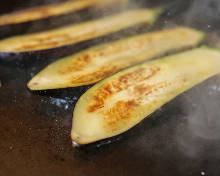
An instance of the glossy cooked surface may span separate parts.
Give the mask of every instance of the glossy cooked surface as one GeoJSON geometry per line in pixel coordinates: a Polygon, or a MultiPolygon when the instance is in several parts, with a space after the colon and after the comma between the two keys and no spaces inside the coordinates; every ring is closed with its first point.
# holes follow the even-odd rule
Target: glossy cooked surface
{"type": "Polygon", "coordinates": [[[158,10],[142,9],[135,10],[129,10],[121,13],[95,20],[86,22],[83,22],[79,24],[73,25],[43,32],[32,34],[12,37],[4,40],[0,40],[0,52],[21,52],[28,51],[41,50],[59,47],[70,44],[73,44],[82,41],[91,39],[96,37],[101,36],[121,30],[138,24],[145,23],[150,25],[154,22],[158,14],[158,10]]]}
{"type": "MultiPolygon", "coordinates": [[[[33,65],[27,65],[26,68],[15,67],[4,64],[0,61],[0,134],[1,138],[0,147],[0,175],[7,176],[65,176],[83,176],[87,175],[102,176],[143,176],[147,175],[152,176],[202,176],[201,172],[207,176],[220,176],[220,130],[219,126],[220,84],[220,77],[216,76],[182,94],[162,107],[129,132],[118,137],[111,144],[108,139],[105,146],[97,144],[86,149],[82,148],[73,148],[71,144],[70,134],[72,118],[72,111],[76,102],[81,95],[87,90],[89,86],[79,87],[69,89],[41,91],[41,95],[37,92],[32,92],[27,89],[26,84],[33,76],[52,61],[43,58],[33,65]]],[[[160,20],[159,29],[174,25],[188,25],[200,30],[209,29],[213,30],[213,34],[220,31],[220,28],[214,27],[215,22],[215,18],[220,19],[215,14],[219,12],[215,9],[219,7],[220,1],[216,0],[196,0],[192,1],[178,1],[180,6],[169,8],[169,13],[178,12],[173,16],[160,20]],[[193,2],[190,6],[183,6],[189,2],[193,2]]],[[[142,0],[147,3],[143,7],[149,7],[148,2],[152,2],[156,7],[161,6],[166,6],[175,0],[142,0]]],[[[31,3],[36,2],[36,0],[22,0],[23,4],[26,2],[26,6],[31,3]]],[[[9,0],[8,1],[18,2],[21,10],[20,0],[9,0]]],[[[218,35],[214,35],[214,40],[219,42],[218,35]]],[[[0,10],[4,7],[4,1],[1,1],[0,10]]],[[[214,43],[209,41],[208,44],[217,47],[214,43]]],[[[29,60],[35,60],[31,55],[29,60]]],[[[211,39],[210,36],[205,39],[211,39]]],[[[49,3],[49,0],[44,1],[49,3]]],[[[44,2],[41,0],[37,2],[44,2]]]]}
{"type": "Polygon", "coordinates": [[[195,46],[201,41],[203,37],[203,33],[199,31],[193,29],[181,27],[170,29],[144,34],[110,43],[92,48],[72,56],[61,59],[56,62],[51,64],[39,73],[28,83],[28,87],[32,90],[36,90],[53,89],[59,88],[72,87],[84,85],[88,85],[96,82],[124,68],[135,64],[145,60],[153,58],[161,54],[178,49],[195,46]]]}
{"type": "Polygon", "coordinates": [[[153,61],[144,63],[124,70],[100,82],[90,89],[83,95],[81,97],[75,107],[73,115],[73,125],[71,134],[72,140],[80,144],[86,144],[117,135],[126,131],[141,121],[146,117],[166,103],[178,95],[196,85],[216,74],[220,72],[220,51],[204,48],[201,48],[192,50],[153,61]]]}
{"type": "Polygon", "coordinates": [[[99,7],[99,6],[103,8],[113,4],[118,3],[120,6],[120,3],[125,2],[125,0],[98,0],[71,0],[66,2],[57,4],[53,4],[39,7],[35,7],[28,9],[1,16],[0,17],[0,26],[5,25],[14,24],[32,21],[36,20],[43,19],[50,17],[55,16],[66,14],[72,12],[77,11],[91,7],[95,7],[93,6],[99,7]]]}

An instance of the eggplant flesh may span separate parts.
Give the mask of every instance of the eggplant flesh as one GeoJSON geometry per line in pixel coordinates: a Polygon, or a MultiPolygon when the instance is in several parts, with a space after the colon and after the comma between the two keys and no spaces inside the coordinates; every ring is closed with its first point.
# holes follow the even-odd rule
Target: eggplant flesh
{"type": "Polygon", "coordinates": [[[82,10],[91,7],[103,8],[109,6],[116,4],[124,3],[127,0],[71,0],[66,2],[57,4],[45,5],[46,6],[35,7],[20,11],[0,16],[0,26],[22,23],[37,20],[48,18],[53,16],[57,16],[62,15],[76,11],[82,10]]]}
{"type": "Polygon", "coordinates": [[[87,144],[118,135],[128,130],[140,122],[170,100],[187,90],[220,72],[220,51],[218,50],[217,50],[204,47],[173,55],[156,60],[143,63],[117,73],[114,75],[102,81],[91,88],[83,95],[79,99],[75,107],[73,115],[73,123],[71,135],[73,141],[79,144],[87,144]]]}
{"type": "Polygon", "coordinates": [[[34,77],[32,79],[28,84],[29,89],[34,90],[38,90],[53,89],[79,86],[92,84],[124,68],[138,63],[144,60],[150,59],[159,55],[170,51],[179,49],[192,47],[200,43],[203,38],[204,34],[201,32],[190,28],[182,27],[176,27],[178,28],[168,29],[151,33],[143,34],[132,37],[103,45],[98,46],[81,52],[75,55],[64,58],[57,61],[53,63],[48,66],[34,77]]]}
{"type": "Polygon", "coordinates": [[[152,10],[148,9],[137,9],[135,10],[131,10],[114,15],[108,16],[103,18],[74,25],[72,25],[56,29],[38,33],[31,34],[12,37],[4,40],[0,40],[0,52],[19,52],[36,51],[43,50],[60,47],[72,44],[91,39],[97,37],[109,34],[133,26],[143,23],[152,24],[156,19],[160,11],[160,10],[156,9],[152,10]]]}

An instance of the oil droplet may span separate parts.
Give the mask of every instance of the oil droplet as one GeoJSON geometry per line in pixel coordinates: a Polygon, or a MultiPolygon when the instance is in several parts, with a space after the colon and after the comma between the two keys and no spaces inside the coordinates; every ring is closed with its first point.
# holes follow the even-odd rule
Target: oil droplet
{"type": "Polygon", "coordinates": [[[205,172],[203,171],[201,171],[201,176],[205,176],[205,172]]]}
{"type": "Polygon", "coordinates": [[[80,144],[76,143],[78,142],[72,141],[72,146],[75,147],[80,147],[80,144]]]}

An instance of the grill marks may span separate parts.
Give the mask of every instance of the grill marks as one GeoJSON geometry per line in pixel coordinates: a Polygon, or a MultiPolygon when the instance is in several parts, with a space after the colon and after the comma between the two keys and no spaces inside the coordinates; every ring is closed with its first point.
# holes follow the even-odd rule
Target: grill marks
{"type": "Polygon", "coordinates": [[[89,39],[90,38],[96,37],[98,34],[98,32],[94,30],[90,30],[92,31],[89,31],[83,35],[79,33],[78,35],[74,35],[68,34],[70,32],[66,31],[61,32],[58,34],[54,33],[56,34],[49,33],[43,36],[37,36],[31,39],[31,43],[26,42],[23,44],[14,48],[17,51],[23,51],[36,50],[43,49],[60,47],[60,46],[78,42],[89,39]]]}
{"type": "Polygon", "coordinates": [[[16,24],[19,23],[32,21],[36,20],[43,19],[54,16],[65,14],[70,12],[73,11],[81,10],[92,6],[95,5],[96,2],[99,2],[96,0],[91,0],[79,1],[78,2],[73,0],[68,2],[57,4],[55,4],[38,7],[30,8],[22,11],[14,12],[14,13],[2,16],[0,16],[0,25],[16,24]]]}
{"type": "Polygon", "coordinates": [[[121,76],[120,78],[119,76],[119,83],[123,83],[121,84],[125,87],[122,88],[127,88],[127,87],[132,85],[136,82],[138,82],[149,79],[155,75],[156,73],[160,71],[160,68],[150,68],[146,70],[145,68],[141,68],[139,69],[134,72],[129,73],[121,76]],[[147,70],[148,74],[146,72],[147,70]]]}
{"type": "Polygon", "coordinates": [[[119,129],[122,124],[125,125],[128,123],[128,118],[130,118],[132,112],[135,107],[138,107],[138,105],[134,100],[131,100],[127,101],[119,101],[108,111],[106,111],[102,114],[104,114],[104,122],[105,120],[104,128],[108,130],[115,131],[119,129]]]}
{"type": "Polygon", "coordinates": [[[134,87],[134,93],[135,93],[139,96],[143,95],[147,95],[151,93],[152,93],[152,88],[155,86],[151,85],[146,85],[142,83],[143,84],[140,84],[134,87]]]}
{"type": "MultiPolygon", "coordinates": [[[[90,48],[76,54],[63,58],[58,61],[53,63],[40,72],[41,73],[37,75],[29,82],[36,80],[39,75],[50,81],[41,86],[34,86],[28,87],[32,90],[40,90],[57,88],[72,87],[87,85],[97,82],[101,80],[115,72],[122,70],[122,69],[156,57],[161,54],[187,47],[187,48],[195,45],[201,41],[203,35],[201,32],[188,28],[179,27],[172,29],[166,29],[166,30],[143,34],[120,40],[97,46],[90,48]],[[61,79],[56,79],[58,77],[61,79]],[[57,77],[54,77],[55,74],[57,77]]],[[[125,75],[123,79],[123,76],[120,81],[127,81],[127,77],[130,77],[130,75],[125,75]]],[[[53,42],[52,38],[48,38],[53,42]]],[[[138,81],[138,76],[135,80],[138,81]]],[[[78,35],[80,33],[74,34],[74,35],[78,35]]],[[[1,48],[1,41],[0,43],[0,50],[1,48]]],[[[144,78],[148,80],[148,77],[144,78]]],[[[59,38],[58,36],[54,38],[59,38]]]]}
{"type": "Polygon", "coordinates": [[[103,78],[104,78],[120,70],[120,68],[117,68],[119,67],[112,65],[114,66],[104,66],[100,68],[100,69],[95,72],[88,74],[84,74],[84,75],[71,78],[70,79],[70,80],[74,86],[76,84],[80,84],[84,85],[86,83],[90,84],[94,82],[95,79],[95,82],[102,79],[103,78]]]}
{"type": "Polygon", "coordinates": [[[219,59],[220,55],[219,51],[203,47],[171,56],[169,56],[153,61],[143,63],[124,70],[116,74],[97,84],[86,92],[79,100],[74,111],[72,134],[72,140],[82,144],[88,144],[103,139],[118,135],[128,130],[136,125],[166,103],[173,99],[177,96],[214,75],[219,73],[220,63],[219,59]]]}
{"type": "Polygon", "coordinates": [[[8,39],[2,40],[0,43],[0,51],[4,51],[4,52],[8,51],[21,52],[41,50],[55,48],[91,39],[97,37],[109,34],[115,32],[140,24],[152,24],[157,16],[157,11],[146,9],[139,9],[137,10],[131,10],[114,15],[109,16],[87,22],[83,22],[79,24],[72,25],[60,28],[39,33],[32,34],[12,37],[8,39]]]}
{"type": "Polygon", "coordinates": [[[83,55],[81,56],[76,59],[75,59],[64,67],[62,67],[62,68],[58,70],[58,73],[62,75],[68,74],[74,71],[82,71],[85,66],[86,65],[90,64],[92,60],[92,58],[96,57],[95,56],[91,54],[85,54],[87,55],[83,55]]]}
{"type": "MultiPolygon", "coordinates": [[[[108,57],[114,55],[120,54],[121,52],[129,50],[132,44],[133,43],[130,44],[128,48],[123,45],[118,45],[118,43],[115,45],[118,47],[114,47],[107,45],[101,48],[99,48],[93,52],[91,52],[83,54],[75,59],[64,67],[58,70],[58,73],[62,75],[68,75],[69,73],[78,71],[79,72],[86,70],[89,65],[93,64],[93,60],[100,59],[98,58],[103,59],[103,57],[108,57]]],[[[70,80],[73,84],[76,83],[93,82],[93,80],[97,81],[102,79],[120,70],[120,63],[115,64],[113,63],[108,63],[106,67],[106,64],[105,64],[97,70],[94,71],[96,72],[91,72],[90,74],[86,74],[79,77],[74,78],[74,77],[70,80]]],[[[139,44],[142,42],[139,42],[138,46],[142,46],[139,44]]]]}
{"type": "Polygon", "coordinates": [[[90,113],[92,113],[98,110],[99,109],[104,107],[105,101],[105,100],[111,96],[115,93],[113,90],[113,89],[112,85],[108,84],[107,85],[103,87],[104,88],[99,90],[101,91],[98,91],[96,95],[93,96],[94,103],[92,104],[94,105],[89,106],[87,110],[90,113]]]}
{"type": "MultiPolygon", "coordinates": [[[[153,66],[149,68],[140,68],[123,75],[119,76],[116,81],[103,85],[92,98],[92,104],[88,107],[87,112],[90,113],[96,113],[101,114],[104,118],[104,122],[103,127],[106,131],[110,131],[112,132],[116,131],[122,127],[127,125],[132,119],[133,113],[138,112],[137,108],[141,108],[143,104],[145,104],[151,94],[153,97],[160,96],[160,90],[164,90],[170,87],[176,86],[180,87],[187,82],[187,79],[183,78],[184,79],[165,81],[160,81],[155,83],[151,83],[147,80],[153,79],[158,73],[162,71],[162,68],[153,66]],[[111,97],[115,97],[120,96],[120,93],[125,93],[125,97],[118,101],[114,102],[113,98],[109,100],[111,97]],[[108,99],[111,103],[106,106],[108,99]]],[[[148,108],[150,108],[157,103],[157,99],[150,101],[148,108]]],[[[134,116],[134,121],[136,116],[134,116]]]]}
{"type": "MultiPolygon", "coordinates": [[[[116,94],[122,91],[128,91],[129,86],[130,87],[134,87],[134,91],[133,91],[131,96],[138,95],[136,94],[141,95],[146,92],[150,93],[149,92],[153,87],[150,85],[144,86],[144,84],[140,85],[140,84],[137,85],[138,82],[142,82],[141,83],[151,78],[157,74],[161,69],[159,68],[151,68],[147,69],[143,68],[140,68],[132,72],[126,74],[119,77],[117,81],[112,83],[113,84],[108,84],[106,85],[96,93],[97,94],[93,96],[93,104],[89,106],[88,111],[90,113],[96,112],[99,109],[104,107],[107,100],[107,99],[116,94]]],[[[135,102],[134,102],[135,104],[137,103],[135,102]]]]}
{"type": "Polygon", "coordinates": [[[119,1],[113,0],[105,0],[103,3],[103,0],[70,0],[68,1],[63,3],[47,5],[38,7],[31,8],[13,13],[11,14],[0,16],[0,26],[5,25],[16,24],[26,22],[43,19],[55,16],[62,15],[76,11],[78,11],[92,7],[96,6],[99,7],[99,6],[103,8],[104,7],[110,6],[116,4],[124,3],[126,1],[124,0],[117,0],[119,1]]]}
{"type": "MultiPolygon", "coordinates": [[[[103,114],[104,118],[104,124],[103,126],[105,130],[113,132],[119,129],[123,126],[126,126],[131,120],[132,122],[132,116],[135,118],[137,117],[132,114],[132,113],[136,113],[139,111],[134,109],[139,108],[141,108],[141,104],[142,104],[145,98],[146,100],[148,95],[152,94],[160,89],[167,88],[167,87],[172,85],[171,83],[163,82],[160,83],[151,85],[143,85],[145,84],[135,86],[133,90],[129,95],[129,97],[133,97],[129,100],[125,101],[121,101],[121,100],[117,102],[110,108],[106,110],[101,110],[99,113],[103,114]],[[137,89],[138,86],[138,91],[137,89]]],[[[148,106],[147,108],[151,108],[153,105],[157,103],[157,100],[153,100],[148,106]]],[[[104,106],[103,104],[100,108],[101,108],[105,107],[104,106]]]]}
{"type": "MultiPolygon", "coordinates": [[[[99,51],[101,52],[91,52],[83,54],[81,54],[74,59],[70,62],[64,66],[60,68],[59,67],[58,73],[62,75],[67,75],[72,72],[79,72],[87,69],[87,66],[91,65],[93,61],[94,60],[98,58],[103,56],[103,52],[99,51]]],[[[102,67],[101,69],[100,67],[100,72],[107,68],[108,71],[109,69],[109,67],[102,67]]],[[[93,73],[91,73],[91,77],[93,74],[93,73]]],[[[94,73],[95,75],[98,72],[94,73]]]]}

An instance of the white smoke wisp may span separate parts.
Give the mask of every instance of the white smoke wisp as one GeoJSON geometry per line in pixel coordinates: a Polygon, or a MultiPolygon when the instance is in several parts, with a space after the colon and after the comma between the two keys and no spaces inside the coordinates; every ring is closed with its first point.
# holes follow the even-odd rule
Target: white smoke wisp
{"type": "Polygon", "coordinates": [[[196,157],[205,151],[207,146],[214,141],[220,140],[220,76],[216,76],[203,83],[202,85],[195,88],[189,93],[184,94],[184,98],[183,102],[186,113],[183,120],[184,122],[181,124],[177,124],[177,130],[175,136],[178,145],[180,150],[187,156],[192,157],[196,157]]]}

